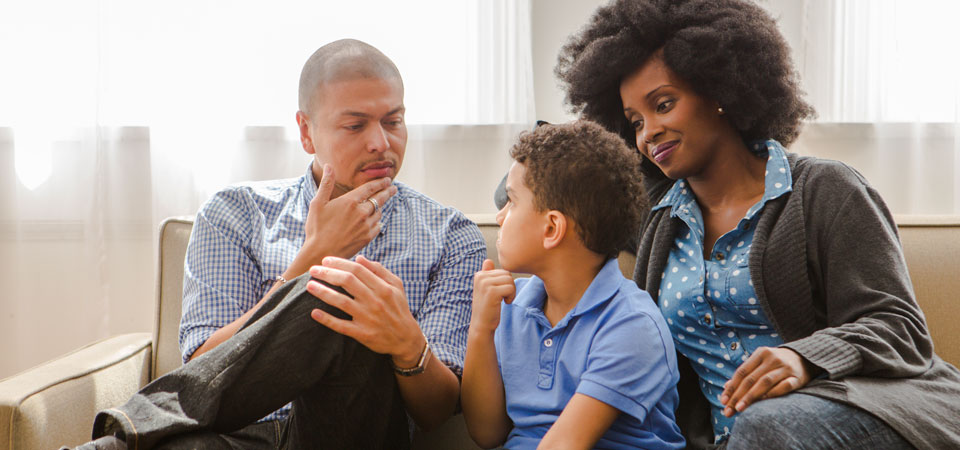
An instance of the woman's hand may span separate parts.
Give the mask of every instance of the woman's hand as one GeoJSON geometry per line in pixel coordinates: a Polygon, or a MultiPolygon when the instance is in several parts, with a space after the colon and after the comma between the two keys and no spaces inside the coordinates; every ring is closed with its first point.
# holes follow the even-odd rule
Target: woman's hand
{"type": "Polygon", "coordinates": [[[725,385],[719,400],[726,406],[722,414],[728,417],[745,410],[748,406],[756,401],[781,396],[805,386],[812,378],[813,372],[819,370],[789,348],[760,347],[736,370],[733,376],[725,385]]]}

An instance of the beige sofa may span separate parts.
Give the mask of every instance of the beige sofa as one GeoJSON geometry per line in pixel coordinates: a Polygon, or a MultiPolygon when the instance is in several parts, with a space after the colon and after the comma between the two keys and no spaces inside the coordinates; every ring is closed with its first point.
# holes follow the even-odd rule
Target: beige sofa
{"type": "MultiPolygon", "coordinates": [[[[136,333],[117,336],[92,344],[25,372],[0,381],[0,449],[20,450],[58,448],[61,444],[74,445],[89,439],[92,420],[96,411],[121,403],[141,386],[181,364],[177,340],[181,295],[184,253],[192,225],[191,218],[173,218],[162,223],[160,233],[160,259],[158,268],[156,326],[152,333],[136,333]]],[[[937,350],[941,357],[955,365],[960,364],[960,330],[952,325],[960,318],[955,298],[960,289],[960,217],[898,217],[904,250],[919,301],[925,313],[937,350]]],[[[477,449],[468,438],[461,418],[457,415],[437,431],[416,434],[413,445],[417,449],[477,449]]],[[[497,228],[492,216],[474,216],[474,220],[481,226],[491,257],[496,261],[495,241],[497,228]]],[[[619,260],[626,276],[631,275],[634,259],[631,254],[623,254],[619,260]]]]}

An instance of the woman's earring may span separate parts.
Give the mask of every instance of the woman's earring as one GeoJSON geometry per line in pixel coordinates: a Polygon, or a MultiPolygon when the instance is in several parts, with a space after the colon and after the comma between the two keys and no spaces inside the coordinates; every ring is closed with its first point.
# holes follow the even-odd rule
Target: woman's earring
{"type": "Polygon", "coordinates": [[[723,115],[724,113],[724,111],[722,107],[718,107],[717,112],[718,110],[718,114],[723,115]]]}

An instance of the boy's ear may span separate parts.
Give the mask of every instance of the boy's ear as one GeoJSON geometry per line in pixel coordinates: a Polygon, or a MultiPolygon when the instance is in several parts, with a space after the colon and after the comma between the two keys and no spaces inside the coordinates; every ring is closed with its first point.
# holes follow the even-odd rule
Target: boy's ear
{"type": "Polygon", "coordinates": [[[558,211],[554,210],[548,210],[545,214],[546,225],[543,238],[543,245],[545,249],[549,249],[556,248],[562,241],[566,234],[569,224],[565,215],[558,211]]]}

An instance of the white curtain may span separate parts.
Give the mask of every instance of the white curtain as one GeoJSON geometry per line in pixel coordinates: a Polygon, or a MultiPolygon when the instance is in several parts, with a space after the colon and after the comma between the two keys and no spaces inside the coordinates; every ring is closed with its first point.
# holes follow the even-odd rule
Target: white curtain
{"type": "Polygon", "coordinates": [[[322,2],[294,1],[271,2],[198,0],[149,3],[117,0],[44,1],[0,3],[0,272],[0,379],[101,337],[153,329],[157,224],[165,217],[194,214],[208,196],[230,182],[302,176],[310,159],[299,146],[295,122],[298,76],[303,63],[318,46],[345,37],[365,40],[392,58],[404,76],[410,138],[400,180],[468,213],[493,213],[492,191],[510,163],[506,152],[518,132],[534,119],[530,38],[530,0],[447,0],[322,2]]]}
{"type": "Polygon", "coordinates": [[[954,48],[960,41],[960,29],[955,22],[960,15],[960,3],[935,0],[803,0],[794,15],[784,11],[780,18],[781,29],[800,29],[800,36],[792,42],[805,88],[819,114],[818,119],[806,127],[794,150],[845,161],[860,170],[881,193],[895,214],[935,215],[960,214],[960,61],[954,48]]]}

